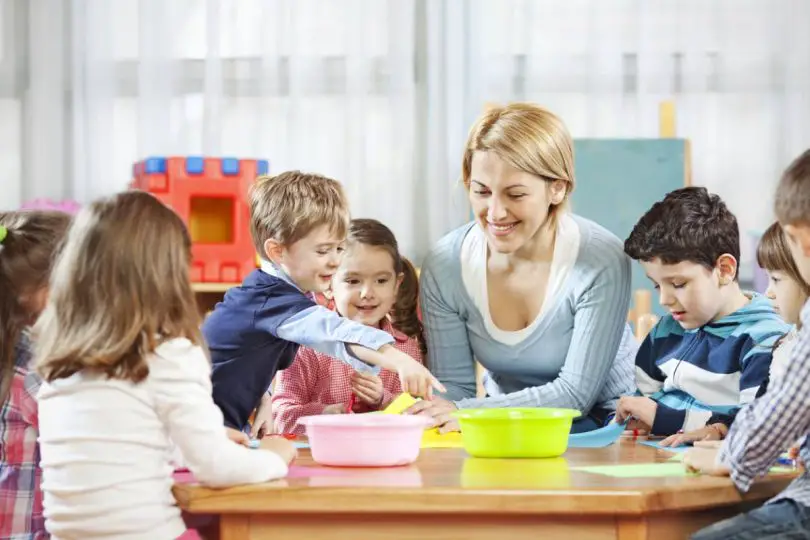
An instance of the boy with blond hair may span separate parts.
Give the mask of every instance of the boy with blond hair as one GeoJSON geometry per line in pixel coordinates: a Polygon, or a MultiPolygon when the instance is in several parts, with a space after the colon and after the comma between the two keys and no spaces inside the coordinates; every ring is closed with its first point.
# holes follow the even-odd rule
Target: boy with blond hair
{"type": "MultiPolygon", "coordinates": [[[[810,433],[810,302],[804,304],[801,315],[802,324],[785,373],[782,377],[772,381],[765,394],[739,412],[724,442],[699,443],[683,457],[687,467],[709,474],[729,475],[740,492],[747,492],[756,478],[766,474],[782,452],[800,438],[810,433]]],[[[810,475],[805,471],[781,493],[761,507],[745,514],[720,522],[697,533],[693,538],[697,540],[791,538],[810,538],[810,475]]],[[[776,193],[775,211],[800,274],[805,281],[810,280],[810,149],[793,162],[783,174],[776,193]]],[[[805,464],[810,463],[810,444],[805,437],[798,454],[805,464]]]]}
{"type": "Polygon", "coordinates": [[[348,205],[339,182],[323,176],[292,171],[273,176],[259,176],[250,193],[251,232],[255,246],[261,258],[261,267],[249,275],[240,286],[230,289],[203,324],[203,333],[211,353],[214,400],[223,412],[225,423],[234,438],[248,427],[249,417],[257,409],[250,435],[261,436],[272,427],[268,390],[277,370],[287,368],[292,362],[300,345],[306,345],[326,355],[340,359],[360,371],[377,371],[382,367],[397,372],[405,392],[430,398],[432,388],[443,391],[442,387],[425,367],[392,346],[394,338],[388,333],[341,317],[313,300],[310,294],[326,291],[340,263],[350,218],[348,205]]]}

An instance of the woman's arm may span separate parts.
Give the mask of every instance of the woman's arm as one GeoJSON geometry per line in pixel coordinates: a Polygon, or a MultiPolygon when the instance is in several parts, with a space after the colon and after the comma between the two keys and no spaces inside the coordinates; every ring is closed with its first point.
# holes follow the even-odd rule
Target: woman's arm
{"type": "MultiPolygon", "coordinates": [[[[630,296],[630,260],[623,256],[615,259],[599,272],[588,289],[583,292],[575,306],[574,323],[569,349],[559,376],[552,382],[511,393],[487,398],[461,400],[456,403],[460,408],[539,407],[553,407],[572,408],[587,413],[594,406],[614,364],[623,334],[631,341],[632,335],[624,332],[630,296]]],[[[636,350],[624,344],[623,351],[636,350]]],[[[632,378],[632,370],[628,368],[628,377],[632,378]]]]}
{"type": "Polygon", "coordinates": [[[446,286],[454,280],[460,280],[460,276],[450,276],[446,266],[441,265],[439,257],[429,256],[421,270],[420,283],[420,301],[428,351],[427,358],[429,368],[434,375],[446,388],[447,392],[443,395],[446,399],[457,400],[474,397],[476,393],[476,377],[474,360],[468,337],[466,323],[458,312],[458,307],[453,305],[452,299],[447,298],[439,282],[446,286]]]}

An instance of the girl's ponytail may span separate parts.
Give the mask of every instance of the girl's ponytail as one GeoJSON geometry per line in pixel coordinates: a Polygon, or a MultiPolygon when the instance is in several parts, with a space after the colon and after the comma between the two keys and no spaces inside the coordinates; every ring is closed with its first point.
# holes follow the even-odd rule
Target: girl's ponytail
{"type": "Polygon", "coordinates": [[[423,357],[427,352],[422,323],[419,317],[419,279],[415,268],[407,258],[400,257],[403,280],[399,288],[396,301],[391,312],[393,326],[405,334],[418,340],[423,357]]]}

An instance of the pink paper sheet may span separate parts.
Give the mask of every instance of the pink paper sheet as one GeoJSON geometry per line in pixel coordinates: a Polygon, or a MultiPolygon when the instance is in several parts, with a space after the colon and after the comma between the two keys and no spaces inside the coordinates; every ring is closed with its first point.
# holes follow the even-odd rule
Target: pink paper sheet
{"type": "MultiPolygon", "coordinates": [[[[320,477],[343,476],[352,474],[350,470],[346,469],[306,466],[290,465],[287,478],[303,478],[320,477]]],[[[197,482],[193,474],[187,469],[179,469],[174,472],[174,481],[177,483],[192,483],[197,482]]]]}

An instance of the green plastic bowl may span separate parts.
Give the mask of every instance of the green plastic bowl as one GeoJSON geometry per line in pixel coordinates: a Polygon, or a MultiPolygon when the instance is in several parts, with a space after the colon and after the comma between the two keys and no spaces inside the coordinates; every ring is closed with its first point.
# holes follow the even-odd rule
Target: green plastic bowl
{"type": "Polygon", "coordinates": [[[464,409],[453,413],[459,420],[465,450],[473,457],[490,458],[544,458],[561,456],[566,450],[573,419],[582,415],[578,410],[555,408],[502,408],[498,409],[464,409]]]}

